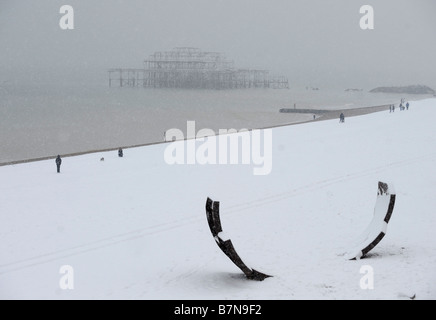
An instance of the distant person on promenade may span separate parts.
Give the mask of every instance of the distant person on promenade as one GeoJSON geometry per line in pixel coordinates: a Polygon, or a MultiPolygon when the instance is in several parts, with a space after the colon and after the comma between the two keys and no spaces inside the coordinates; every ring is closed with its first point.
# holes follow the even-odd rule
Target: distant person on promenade
{"type": "Polygon", "coordinates": [[[60,173],[60,169],[62,161],[61,157],[60,156],[59,154],[56,158],[55,162],[57,167],[57,173],[60,173]]]}
{"type": "Polygon", "coordinates": [[[343,123],[344,123],[345,119],[345,117],[343,113],[341,113],[340,116],[340,122],[343,123]]]}

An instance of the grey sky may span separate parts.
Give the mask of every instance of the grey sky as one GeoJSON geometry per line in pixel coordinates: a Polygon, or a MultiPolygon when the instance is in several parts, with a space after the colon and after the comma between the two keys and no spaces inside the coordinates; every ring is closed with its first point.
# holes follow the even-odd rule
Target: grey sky
{"type": "Polygon", "coordinates": [[[66,1],[46,0],[0,0],[0,82],[18,80],[27,77],[35,80],[59,82],[69,81],[93,82],[106,81],[106,69],[113,67],[141,67],[143,59],[155,51],[165,51],[177,46],[193,46],[208,51],[224,52],[240,68],[263,68],[288,77],[291,85],[337,86],[355,88],[369,88],[382,85],[426,84],[436,88],[436,18],[436,0],[330,0],[123,0],[70,0],[66,1]],[[59,8],[64,4],[72,5],[75,11],[75,30],[64,31],[59,28],[59,8]],[[375,29],[364,31],[359,28],[360,7],[366,4],[373,5],[375,12],[375,29]]]}

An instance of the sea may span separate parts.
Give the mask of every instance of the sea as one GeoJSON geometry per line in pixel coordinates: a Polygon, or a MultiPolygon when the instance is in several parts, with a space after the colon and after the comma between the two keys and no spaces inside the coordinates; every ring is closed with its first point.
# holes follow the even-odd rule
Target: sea
{"type": "Polygon", "coordinates": [[[106,83],[91,84],[37,83],[20,84],[6,83],[0,84],[0,164],[4,164],[41,158],[107,149],[164,142],[164,132],[175,127],[186,133],[187,121],[195,121],[196,130],[207,128],[216,131],[220,129],[252,129],[297,123],[312,120],[312,114],[279,113],[281,108],[328,109],[346,109],[394,104],[399,104],[402,98],[412,101],[430,97],[425,95],[410,95],[371,93],[367,90],[356,90],[317,88],[302,86],[292,86],[288,89],[203,90],[132,88],[109,87],[106,83]]]}

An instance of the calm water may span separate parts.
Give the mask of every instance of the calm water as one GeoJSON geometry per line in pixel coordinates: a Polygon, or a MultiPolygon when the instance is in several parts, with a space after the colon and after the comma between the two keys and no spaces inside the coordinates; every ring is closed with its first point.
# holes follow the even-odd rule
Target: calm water
{"type": "Polygon", "coordinates": [[[40,85],[14,86],[5,84],[0,87],[0,163],[70,153],[163,141],[163,132],[171,128],[178,128],[186,132],[186,121],[195,119],[197,128],[226,129],[257,128],[309,120],[312,115],[279,114],[279,108],[293,108],[295,103],[298,108],[325,108],[329,109],[362,107],[398,103],[402,97],[411,100],[418,100],[429,96],[404,96],[388,94],[373,94],[366,92],[346,92],[342,90],[313,90],[304,88],[293,88],[288,90],[256,89],[226,91],[125,88],[110,88],[104,85],[82,86],[40,85]]]}

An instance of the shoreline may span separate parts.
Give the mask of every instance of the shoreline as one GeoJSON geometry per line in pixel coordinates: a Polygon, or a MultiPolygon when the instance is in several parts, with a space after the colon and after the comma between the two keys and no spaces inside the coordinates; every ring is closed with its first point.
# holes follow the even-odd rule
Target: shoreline
{"type": "MultiPolygon", "coordinates": [[[[327,110],[320,116],[313,120],[309,120],[262,127],[249,129],[248,131],[270,129],[295,125],[313,122],[337,119],[342,111],[345,113],[346,117],[351,117],[364,115],[389,110],[389,105],[380,105],[382,106],[360,107],[361,108],[345,109],[327,110]]],[[[54,159],[57,157],[55,156],[45,156],[47,157],[42,157],[11,161],[0,163],[0,167],[42,161],[54,159]]],[[[120,147],[114,147],[112,148],[96,149],[78,152],[63,154],[62,157],[65,158],[78,156],[96,153],[100,153],[113,151],[117,151],[120,147]]],[[[158,142],[152,142],[141,144],[121,146],[122,149],[129,149],[149,146],[162,144],[171,142],[163,141],[158,142]]],[[[215,136],[219,135],[217,132],[215,136]]],[[[184,141],[188,140],[186,137],[184,141]]],[[[297,114],[299,112],[293,112],[297,114]]]]}

